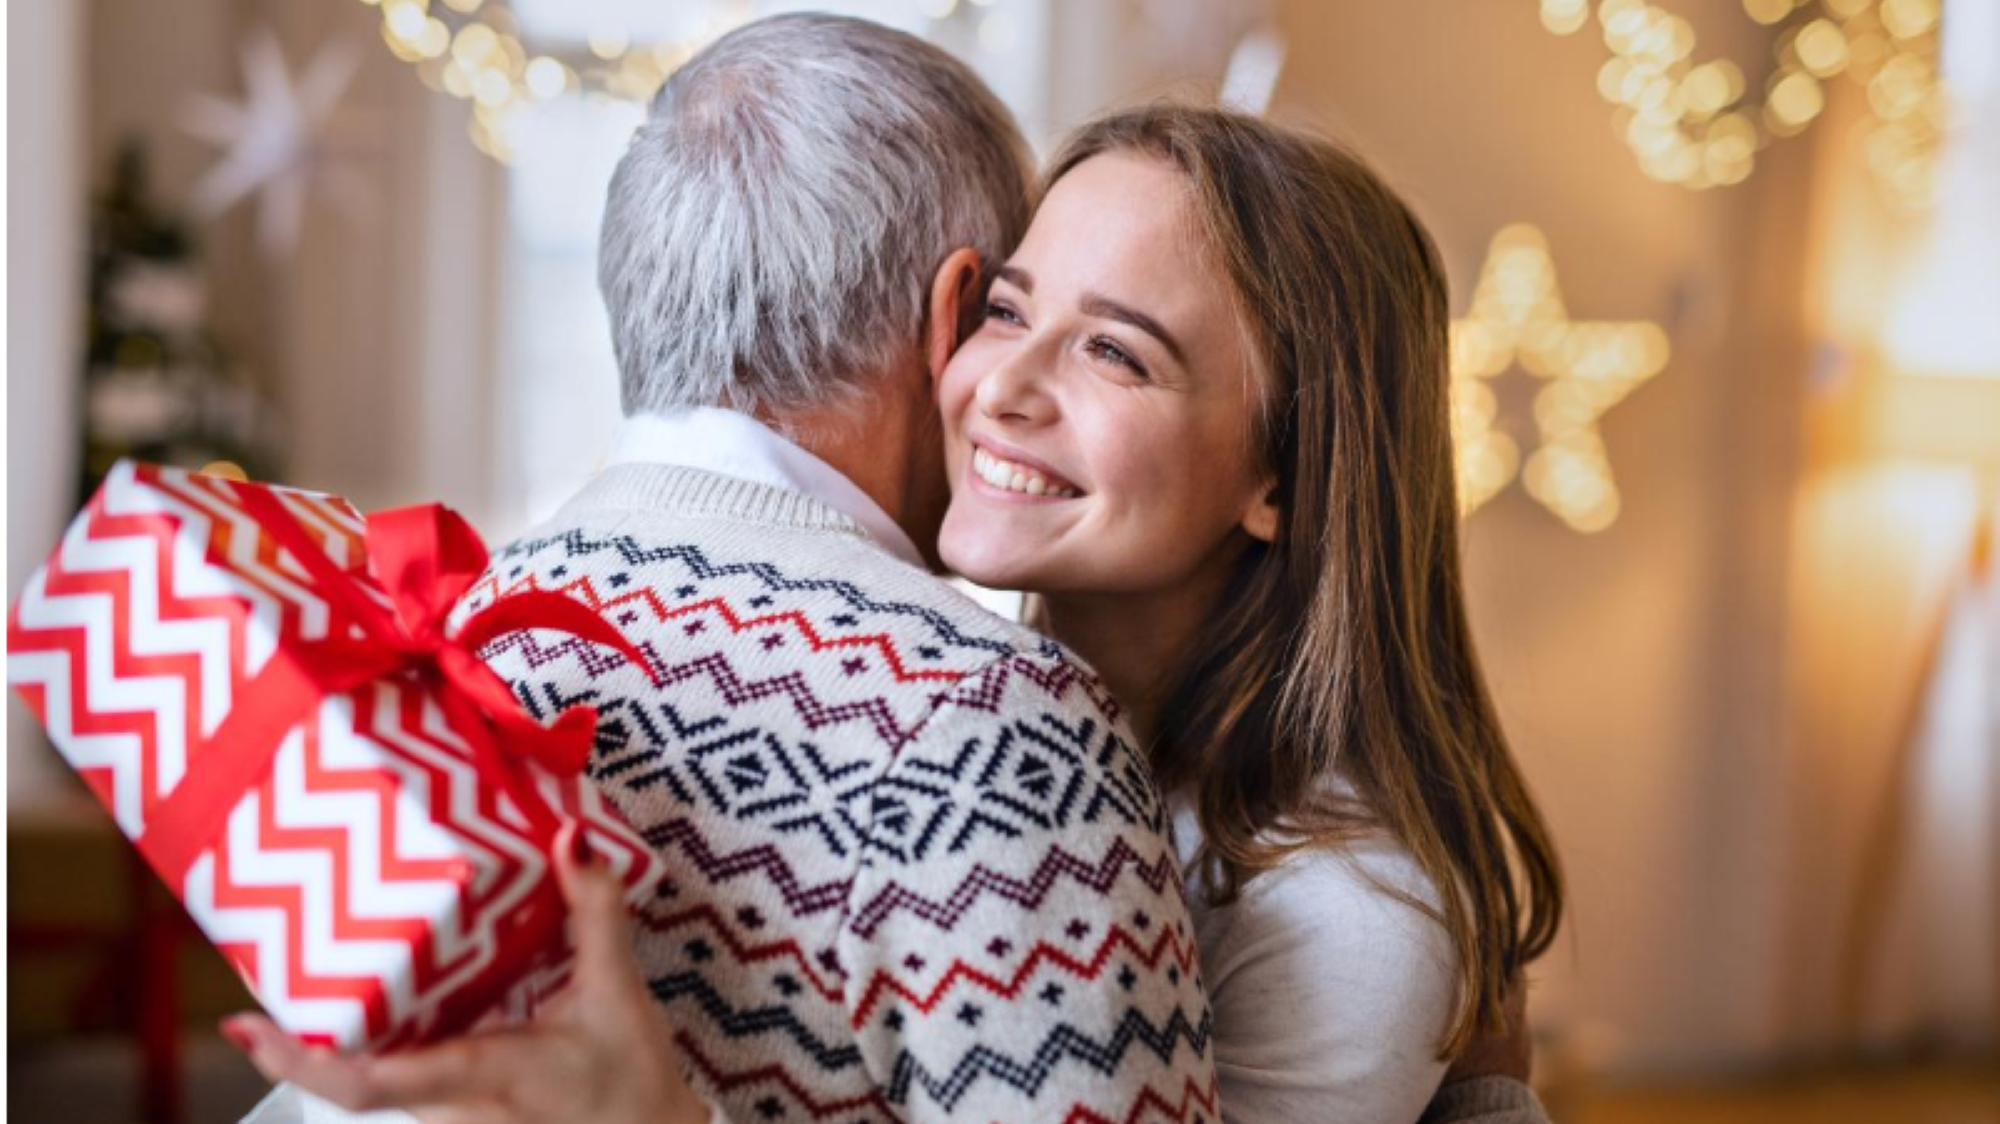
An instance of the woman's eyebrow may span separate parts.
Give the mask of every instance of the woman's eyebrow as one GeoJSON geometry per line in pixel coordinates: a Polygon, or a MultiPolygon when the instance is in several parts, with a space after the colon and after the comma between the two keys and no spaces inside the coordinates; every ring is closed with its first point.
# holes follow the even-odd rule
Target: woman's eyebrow
{"type": "Polygon", "coordinates": [[[1170,332],[1153,317],[1100,294],[1086,292],[1079,302],[1079,307],[1085,314],[1123,322],[1156,338],[1176,361],[1185,365],[1186,361],[1183,350],[1170,332]]]}
{"type": "MultiPolygon", "coordinates": [[[[1091,292],[1084,295],[1079,303],[1079,309],[1087,315],[1114,320],[1128,324],[1156,338],[1177,362],[1186,365],[1185,352],[1172,334],[1153,317],[1101,294],[1091,292]]],[[[996,270],[995,277],[1017,288],[1027,295],[1033,295],[1034,279],[1025,269],[1007,263],[996,270]]]]}

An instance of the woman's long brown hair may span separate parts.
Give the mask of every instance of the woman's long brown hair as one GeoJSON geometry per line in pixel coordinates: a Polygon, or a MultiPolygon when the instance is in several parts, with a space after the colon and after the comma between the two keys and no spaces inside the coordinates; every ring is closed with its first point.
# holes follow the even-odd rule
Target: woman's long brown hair
{"type": "Polygon", "coordinates": [[[1209,892],[1228,902],[1253,878],[1304,848],[1336,848],[1383,829],[1408,848],[1440,893],[1438,907],[1398,894],[1442,924],[1457,955],[1457,1003],[1439,1052],[1454,1055],[1475,1033],[1501,1026],[1503,997],[1524,965],[1549,949],[1563,909],[1562,876],[1550,837],[1510,753],[1478,665],[1462,590],[1449,403],[1447,278],[1432,238],[1399,197],[1358,157],[1332,142],[1225,110],[1161,103],[1115,114],[1081,128],[1052,162],[1048,184],[1096,154],[1127,151],[1164,160],[1187,176],[1191,212],[1216,263],[1229,275],[1257,365],[1255,448],[1276,482],[1282,526],[1274,544],[1251,546],[1165,697],[1151,756],[1162,788],[1192,790],[1204,838],[1200,864],[1209,892]],[[1336,769],[1353,784],[1355,799],[1337,799],[1324,781],[1336,769]]]}

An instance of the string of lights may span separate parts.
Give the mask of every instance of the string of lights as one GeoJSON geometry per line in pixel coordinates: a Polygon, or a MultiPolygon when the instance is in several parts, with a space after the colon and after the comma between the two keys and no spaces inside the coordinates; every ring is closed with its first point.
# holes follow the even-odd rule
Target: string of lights
{"type": "MultiPolygon", "coordinates": [[[[470,137],[478,150],[503,163],[512,161],[509,118],[520,107],[566,95],[644,102],[674,70],[709,42],[753,17],[751,5],[733,0],[716,0],[705,5],[706,21],[691,34],[666,42],[636,43],[622,30],[607,27],[588,36],[587,42],[568,49],[536,49],[523,33],[519,20],[503,0],[360,0],[380,11],[382,39],[394,56],[412,65],[427,88],[471,103],[470,137]]],[[[1006,12],[985,11],[1001,4],[996,0],[919,0],[919,12],[935,22],[977,12],[976,40],[982,49],[1001,53],[1011,45],[1016,25],[1006,12]]]]}
{"type": "MultiPolygon", "coordinates": [[[[1825,84],[1843,75],[1866,86],[1870,115],[1864,150],[1877,181],[1892,204],[1916,210],[1929,205],[1938,139],[1951,111],[1938,76],[1939,0],[1742,0],[1748,17],[1779,30],[1773,42],[1775,67],[1754,97],[1742,69],[1727,57],[1695,62],[1696,36],[1690,21],[1646,0],[1600,0],[1593,13],[1611,56],[1598,71],[1597,91],[1614,106],[1617,129],[1649,178],[1697,189],[1737,184],[1751,176],[1759,152],[1775,140],[1804,132],[1825,109],[1825,84]]],[[[1541,0],[1540,19],[1552,34],[1573,35],[1592,21],[1591,0],[1541,0]]]]}
{"type": "Polygon", "coordinates": [[[569,94],[642,101],[677,67],[707,43],[747,18],[738,5],[714,5],[710,21],[694,34],[674,42],[635,44],[615,29],[592,34],[585,45],[572,49],[531,51],[525,43],[517,17],[499,0],[360,0],[380,10],[380,33],[392,55],[413,66],[426,87],[471,103],[470,137],[480,151],[505,163],[513,157],[507,126],[509,115],[523,106],[569,94]]]}

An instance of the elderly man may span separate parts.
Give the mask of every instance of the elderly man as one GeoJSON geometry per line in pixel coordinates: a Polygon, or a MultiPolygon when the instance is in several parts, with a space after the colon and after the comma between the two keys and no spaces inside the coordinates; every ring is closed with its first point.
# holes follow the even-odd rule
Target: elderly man
{"type": "Polygon", "coordinates": [[[947,500],[932,383],[977,310],[984,274],[1026,230],[1031,156],[1005,109],[965,66],[920,39],[858,20],[804,15],[765,19],[723,37],[667,80],[613,179],[602,234],[600,280],[615,337],[627,422],[604,471],[545,525],[502,550],[465,608],[527,588],[562,590],[601,611],[649,654],[659,681],[534,633],[486,652],[531,708],[591,703],[601,714],[593,775],[670,863],[674,878],[638,931],[636,973],[603,879],[571,860],[561,870],[581,909],[576,994],[539,1025],[404,1056],[351,1060],[299,1049],[255,1017],[230,1024],[260,1066],[352,1108],[423,1107],[443,1119],[705,1120],[711,1108],[737,1122],[1215,1120],[1208,1012],[1159,799],[1105,689],[1068,654],[936,581],[927,565],[947,500]]]}
{"type": "MultiPolygon", "coordinates": [[[[632,940],[610,877],[571,854],[558,859],[580,953],[568,994],[530,1026],[391,1057],[353,1060],[299,1048],[259,1017],[229,1024],[261,1069],[353,1109],[409,1107],[434,1120],[748,1121],[1218,1121],[1210,1017],[1158,798],[1112,702],[1092,674],[1055,646],[982,610],[929,575],[947,497],[932,383],[977,314],[986,271],[1020,239],[1028,220],[1030,157],[1007,112],[964,66],[918,39],[853,19],[793,15],[756,22],[716,42],[666,81],[611,183],[599,275],[615,336],[627,421],[605,470],[547,524],[505,548],[465,609],[525,588],[560,589],[599,610],[650,654],[658,682],[578,646],[530,635],[486,652],[533,709],[592,703],[602,716],[592,773],[670,862],[675,876],[632,940]]],[[[329,1105],[280,1099],[259,1120],[338,1118],[329,1105]]],[[[1461,1096],[1460,1116],[1506,1107],[1461,1096]]]]}

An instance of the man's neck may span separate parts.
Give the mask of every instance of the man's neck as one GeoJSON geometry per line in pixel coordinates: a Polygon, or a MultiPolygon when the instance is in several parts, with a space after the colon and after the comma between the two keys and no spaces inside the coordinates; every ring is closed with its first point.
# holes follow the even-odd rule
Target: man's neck
{"type": "MultiPolygon", "coordinates": [[[[946,496],[941,480],[930,479],[939,473],[936,438],[940,421],[929,399],[885,392],[869,402],[867,412],[796,411],[777,416],[757,417],[844,476],[871,499],[909,537],[934,570],[941,567],[935,556],[936,534],[946,496]]],[[[893,386],[894,380],[884,380],[878,385],[893,386]]]]}

